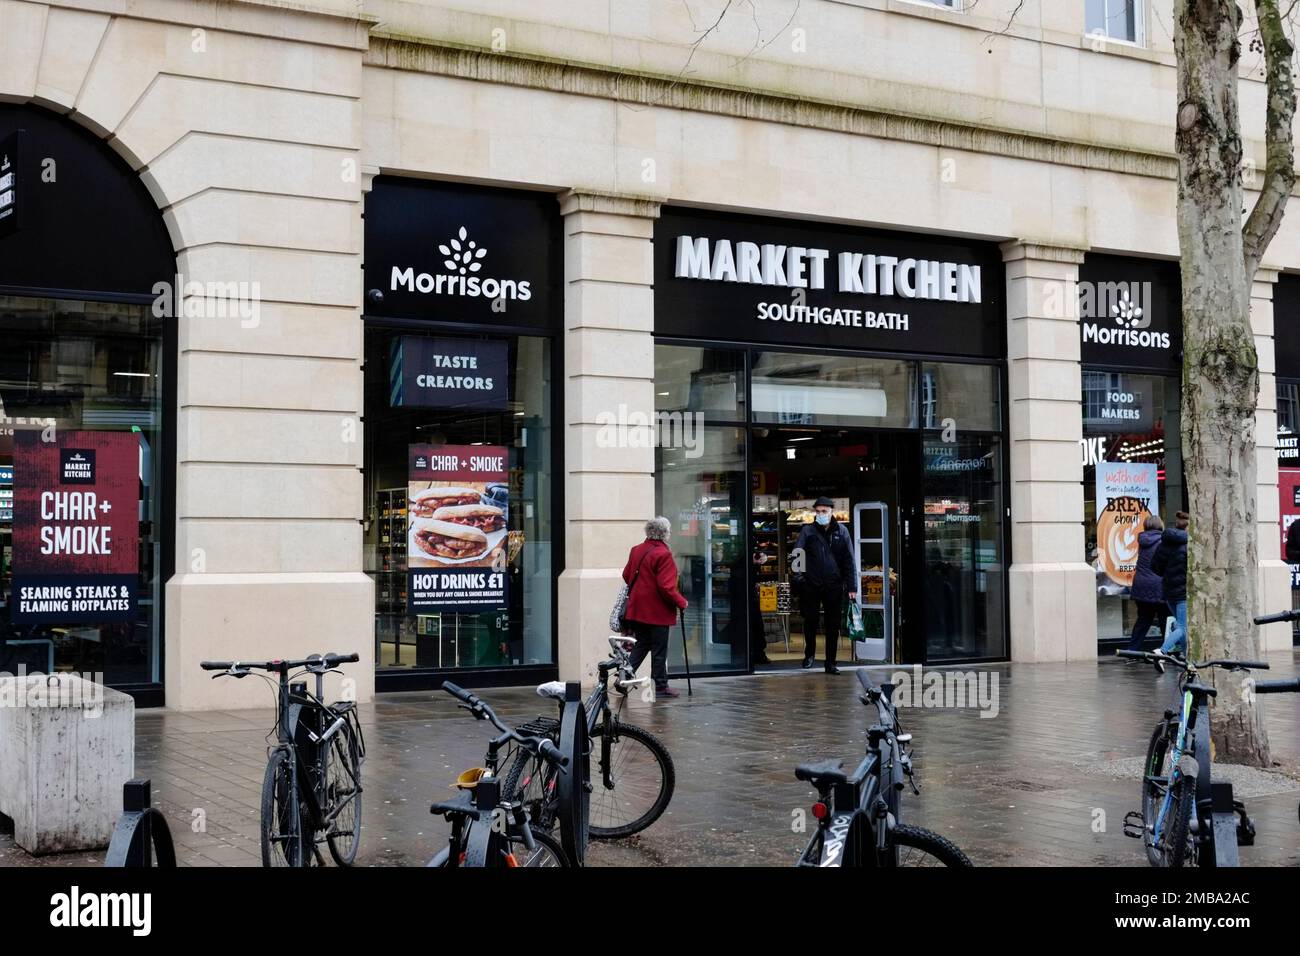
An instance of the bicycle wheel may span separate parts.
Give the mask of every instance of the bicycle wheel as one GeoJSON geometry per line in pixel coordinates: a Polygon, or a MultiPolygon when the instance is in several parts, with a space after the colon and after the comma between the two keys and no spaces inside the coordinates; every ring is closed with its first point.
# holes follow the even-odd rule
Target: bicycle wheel
{"type": "Polygon", "coordinates": [[[517,867],[567,867],[571,865],[560,843],[550,834],[533,830],[532,835],[535,846],[534,851],[529,851],[521,838],[509,840],[509,846],[517,867]]]}
{"type": "Polygon", "coordinates": [[[662,815],[671,800],[675,786],[675,769],[671,756],[660,740],[649,732],[633,725],[614,720],[608,726],[602,722],[592,731],[591,744],[593,766],[589,832],[591,839],[612,839],[625,837],[646,829],[662,815]],[[606,734],[610,735],[610,776],[614,788],[606,788],[602,766],[602,741],[606,734]]]}
{"type": "Polygon", "coordinates": [[[909,825],[897,825],[890,835],[897,851],[898,867],[973,867],[972,863],[960,848],[942,836],[926,829],[909,825]]]}
{"type": "Polygon", "coordinates": [[[531,826],[534,831],[551,832],[556,824],[556,770],[544,761],[532,755],[527,750],[519,749],[506,775],[502,792],[510,802],[523,804],[528,812],[531,826]]]}
{"type": "Polygon", "coordinates": [[[294,793],[290,748],[277,746],[270,755],[264,777],[261,807],[261,850],[263,867],[299,867],[308,865],[307,846],[301,831],[302,813],[295,823],[294,802],[298,794],[294,793]]]}
{"type": "Polygon", "coordinates": [[[326,798],[329,813],[341,807],[329,825],[327,832],[327,840],[331,856],[339,866],[351,866],[355,861],[359,845],[362,807],[362,797],[360,781],[360,762],[352,726],[346,724],[332,739],[328,760],[326,798]]]}
{"type": "Polygon", "coordinates": [[[1181,867],[1189,856],[1189,827],[1194,795],[1194,783],[1169,765],[1177,729],[1177,723],[1163,721],[1155,727],[1148,749],[1143,777],[1141,810],[1143,825],[1143,840],[1149,862],[1156,867],[1181,867]],[[1160,819],[1164,808],[1164,819],[1160,819]]]}

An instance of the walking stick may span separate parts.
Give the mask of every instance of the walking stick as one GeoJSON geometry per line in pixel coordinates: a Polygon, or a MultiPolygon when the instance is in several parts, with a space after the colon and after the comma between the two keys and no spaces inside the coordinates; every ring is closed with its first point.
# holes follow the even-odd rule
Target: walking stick
{"type": "Polygon", "coordinates": [[[684,622],[684,612],[679,608],[679,621],[681,630],[683,645],[683,653],[688,689],[688,697],[693,695],[689,665],[689,655],[687,645],[686,632],[684,622]]]}

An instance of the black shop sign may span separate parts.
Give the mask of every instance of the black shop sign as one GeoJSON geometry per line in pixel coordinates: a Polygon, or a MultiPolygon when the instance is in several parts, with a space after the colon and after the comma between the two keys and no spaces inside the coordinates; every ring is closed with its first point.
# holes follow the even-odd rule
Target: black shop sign
{"type": "Polygon", "coordinates": [[[508,343],[503,340],[479,340],[410,336],[403,336],[394,340],[390,362],[390,405],[394,407],[422,406],[449,409],[505,410],[508,398],[508,343]]]}
{"type": "Polygon", "coordinates": [[[1181,369],[1181,293],[1178,263],[1155,260],[1088,254],[1079,270],[1077,294],[1082,364],[1170,373],[1181,369]]]}
{"type": "Polygon", "coordinates": [[[1276,377],[1294,382],[1300,380],[1300,275],[1284,274],[1278,277],[1273,290],[1273,316],[1276,377]]]}
{"type": "Polygon", "coordinates": [[[655,330],[658,335],[723,339],[740,342],[998,357],[1005,355],[1005,277],[1000,251],[994,243],[666,207],[655,225],[655,330]]]}
{"type": "Polygon", "coordinates": [[[364,274],[366,315],[377,317],[546,329],[555,325],[562,299],[560,206],[554,195],[429,182],[380,176],[366,197],[364,274]]]}
{"type": "Polygon", "coordinates": [[[15,131],[0,140],[0,235],[6,235],[17,230],[18,225],[19,198],[18,167],[19,131],[15,131]]]}

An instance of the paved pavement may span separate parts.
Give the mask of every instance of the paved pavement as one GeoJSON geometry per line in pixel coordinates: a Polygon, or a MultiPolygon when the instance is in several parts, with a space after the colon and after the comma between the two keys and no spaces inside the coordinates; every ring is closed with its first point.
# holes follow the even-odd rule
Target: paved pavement
{"type": "MultiPolygon", "coordinates": [[[[1005,664],[977,668],[998,679],[997,717],[981,717],[978,709],[916,708],[902,711],[904,729],[913,733],[920,796],[904,795],[905,820],[943,832],[962,847],[977,865],[1145,865],[1141,844],[1120,832],[1124,813],[1138,806],[1138,770],[1154,720],[1176,690],[1173,674],[1158,678],[1149,667],[1108,660],[1067,664],[1005,664]]],[[[648,704],[634,698],[625,717],[657,733],[672,751],[677,771],[677,791],[665,817],[639,838],[592,847],[588,865],[791,865],[807,837],[792,830],[796,812],[810,807],[814,793],[792,776],[795,763],[840,756],[851,766],[863,753],[866,725],[875,713],[856,701],[857,682],[848,670],[837,678],[816,671],[694,681],[694,696],[648,704]]],[[[183,865],[258,865],[258,810],[267,732],[274,718],[269,710],[195,714],[142,710],[137,717],[137,773],[153,779],[155,801],[171,822],[183,865]]],[[[450,795],[448,785],[458,772],[482,761],[487,725],[474,722],[440,692],[384,695],[363,712],[368,751],[360,865],[420,866],[442,846],[447,825],[427,812],[430,801],[450,795]]],[[[1300,865],[1300,697],[1261,698],[1278,773],[1246,775],[1238,783],[1259,831],[1256,847],[1242,850],[1243,866],[1300,865]]],[[[521,721],[552,708],[526,688],[485,690],[483,694],[505,719],[521,721]]],[[[71,854],[34,861],[0,832],[0,865],[74,865],[100,862],[102,854],[71,854]]],[[[1300,667],[1300,652],[1270,656],[1273,678],[1294,675],[1300,667]]]]}

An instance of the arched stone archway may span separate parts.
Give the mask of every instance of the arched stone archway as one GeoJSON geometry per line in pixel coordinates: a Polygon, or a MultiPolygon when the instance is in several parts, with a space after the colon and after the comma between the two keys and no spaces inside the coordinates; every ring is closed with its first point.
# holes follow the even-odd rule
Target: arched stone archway
{"type": "MultiPolygon", "coordinates": [[[[166,279],[186,293],[185,306],[165,321],[174,338],[166,353],[176,392],[168,404],[173,445],[166,453],[175,475],[175,572],[166,579],[162,682],[170,708],[195,709],[265,706],[262,688],[210,680],[196,667],[200,658],[260,658],[357,649],[363,661],[348,668],[359,700],[368,700],[373,686],[373,584],[361,570],[361,518],[360,154],[361,63],[370,24],[356,16],[261,4],[140,5],[123,14],[35,2],[8,5],[0,45],[0,102],[38,107],[78,136],[93,136],[135,176],[131,191],[152,201],[148,211],[172,262],[166,279]]],[[[140,230],[125,230],[111,240],[115,258],[133,263],[140,230]]]]}

